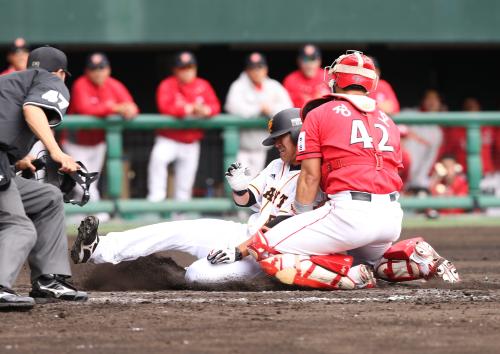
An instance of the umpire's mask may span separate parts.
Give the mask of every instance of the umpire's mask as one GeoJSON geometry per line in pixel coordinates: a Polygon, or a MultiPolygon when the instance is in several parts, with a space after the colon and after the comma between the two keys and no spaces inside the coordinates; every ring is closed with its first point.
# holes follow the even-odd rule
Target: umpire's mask
{"type": "Polygon", "coordinates": [[[82,162],[78,161],[76,163],[80,165],[81,169],[71,173],[64,173],[59,171],[60,165],[51,159],[47,154],[31,162],[37,167],[37,172],[33,173],[30,171],[23,171],[22,176],[26,178],[33,178],[56,186],[62,191],[64,202],[82,206],[88,202],[90,197],[89,189],[91,184],[97,180],[99,173],[97,172],[88,172],[86,167],[82,162]],[[43,178],[38,178],[38,171],[45,171],[43,178]],[[79,185],[79,189],[75,187],[79,185]]]}

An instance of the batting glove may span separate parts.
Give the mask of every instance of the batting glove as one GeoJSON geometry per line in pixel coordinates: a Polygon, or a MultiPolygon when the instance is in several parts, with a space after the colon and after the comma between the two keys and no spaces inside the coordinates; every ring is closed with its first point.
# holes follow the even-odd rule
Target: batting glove
{"type": "Polygon", "coordinates": [[[242,255],[240,251],[237,247],[228,247],[224,249],[214,250],[210,251],[207,256],[207,260],[211,263],[215,265],[216,264],[229,263],[233,263],[242,259],[242,255]]]}
{"type": "Polygon", "coordinates": [[[238,162],[234,162],[236,163],[232,163],[225,174],[226,179],[232,190],[236,192],[239,192],[247,189],[249,184],[251,180],[250,171],[247,167],[242,166],[242,164],[238,162]]]}

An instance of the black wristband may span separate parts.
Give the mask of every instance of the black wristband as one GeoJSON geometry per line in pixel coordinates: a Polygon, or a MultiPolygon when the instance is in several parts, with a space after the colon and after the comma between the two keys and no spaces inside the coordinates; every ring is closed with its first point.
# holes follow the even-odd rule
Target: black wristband
{"type": "Polygon", "coordinates": [[[240,261],[243,257],[241,252],[237,246],[235,249],[235,261],[240,261]]]}
{"type": "Polygon", "coordinates": [[[246,194],[248,190],[246,189],[239,191],[234,191],[233,189],[233,193],[239,196],[242,196],[246,194]]]}

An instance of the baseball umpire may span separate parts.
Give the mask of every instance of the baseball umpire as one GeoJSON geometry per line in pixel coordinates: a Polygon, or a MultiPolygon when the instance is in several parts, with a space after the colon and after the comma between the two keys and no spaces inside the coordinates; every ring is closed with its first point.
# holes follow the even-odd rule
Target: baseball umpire
{"type": "Polygon", "coordinates": [[[23,159],[37,139],[41,140],[46,147],[52,159],[61,165],[60,171],[67,173],[75,172],[79,167],[72,157],[62,152],[50,128],[60,124],[69,102],[69,93],[64,81],[68,73],[66,54],[55,48],[47,46],[34,49],[28,57],[28,69],[0,77],[0,174],[0,309],[28,309],[34,306],[35,299],[40,302],[57,299],[75,301],[83,301],[87,299],[87,294],[77,290],[66,281],[71,275],[68,257],[67,239],[65,231],[63,200],[61,191],[51,184],[43,184],[14,175],[13,165],[17,163],[17,167],[34,169],[29,160],[23,159]],[[27,258],[31,270],[32,290],[29,297],[17,295],[11,288],[27,258]]]}

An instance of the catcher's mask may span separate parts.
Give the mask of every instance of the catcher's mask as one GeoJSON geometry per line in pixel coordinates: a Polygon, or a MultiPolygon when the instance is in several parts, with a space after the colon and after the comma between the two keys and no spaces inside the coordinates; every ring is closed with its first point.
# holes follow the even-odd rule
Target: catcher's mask
{"type": "Polygon", "coordinates": [[[335,86],[343,88],[353,85],[357,85],[363,87],[368,94],[376,89],[378,82],[378,76],[375,69],[375,65],[372,59],[361,52],[356,50],[349,50],[344,54],[339,57],[329,66],[325,67],[324,72],[324,78],[330,88],[333,90],[335,86]]]}
{"type": "Polygon", "coordinates": [[[43,182],[52,184],[59,188],[63,194],[63,199],[65,203],[69,203],[81,206],[85,205],[89,200],[90,196],[89,189],[91,184],[97,180],[99,173],[97,172],[88,172],[86,167],[82,162],[78,161],[76,163],[80,165],[81,169],[71,173],[59,172],[60,165],[54,161],[47,155],[46,155],[32,161],[32,163],[38,171],[34,173],[28,170],[22,171],[22,176],[26,178],[32,178],[43,181],[43,182]],[[82,189],[81,198],[78,198],[79,194],[75,187],[78,185],[82,189]],[[40,177],[40,171],[45,171],[44,177],[40,177]]]}

